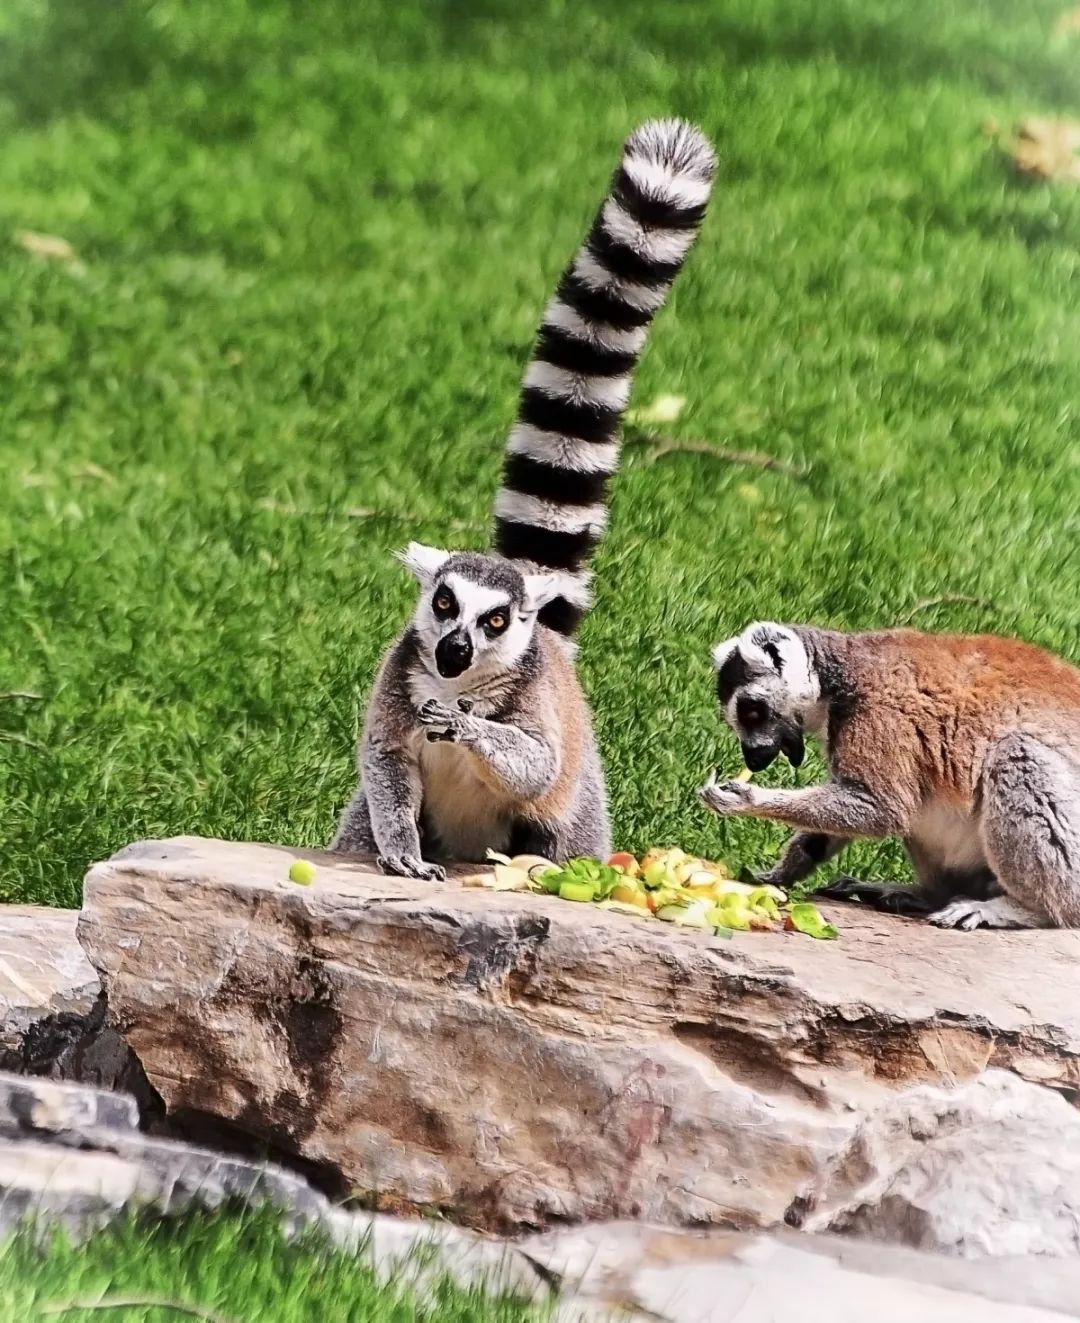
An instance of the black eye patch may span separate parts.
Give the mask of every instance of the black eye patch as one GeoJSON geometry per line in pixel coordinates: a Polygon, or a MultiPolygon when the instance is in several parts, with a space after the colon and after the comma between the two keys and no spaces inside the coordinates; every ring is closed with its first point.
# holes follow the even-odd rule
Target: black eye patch
{"type": "Polygon", "coordinates": [[[747,664],[740,652],[735,650],[724,662],[717,672],[716,683],[718,701],[722,706],[726,706],[737,689],[747,683],[751,677],[747,664]]]}
{"type": "Polygon", "coordinates": [[[432,600],[432,607],[433,613],[437,619],[448,619],[456,616],[459,612],[459,607],[456,597],[449,588],[442,586],[435,591],[432,600]]]}
{"type": "Polygon", "coordinates": [[[509,608],[497,608],[482,618],[481,623],[489,637],[494,637],[505,631],[509,624],[510,620],[509,608]]]}
{"type": "Polygon", "coordinates": [[[740,724],[749,727],[760,725],[769,719],[771,713],[768,705],[760,700],[747,698],[741,698],[737,701],[736,708],[737,717],[740,724]]]}

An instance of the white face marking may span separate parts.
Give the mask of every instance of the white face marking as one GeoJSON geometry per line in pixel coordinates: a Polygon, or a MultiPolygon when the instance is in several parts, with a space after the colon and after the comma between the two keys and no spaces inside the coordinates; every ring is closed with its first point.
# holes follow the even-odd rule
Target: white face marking
{"type": "MultiPolygon", "coordinates": [[[[472,644],[473,654],[472,662],[461,675],[453,678],[431,675],[436,689],[426,696],[455,697],[466,694],[479,683],[490,681],[493,675],[513,669],[527,649],[532,639],[537,615],[530,600],[514,606],[506,591],[451,571],[442,581],[457,601],[457,612],[446,619],[439,618],[433,610],[434,584],[423,591],[413,619],[413,626],[419,636],[425,670],[435,672],[435,649],[441,638],[457,630],[464,630],[472,644]],[[501,633],[490,635],[483,622],[494,612],[501,612],[509,622],[501,633]]],[[[530,588],[539,595],[541,603],[556,594],[557,585],[549,585],[547,576],[526,576],[526,596],[530,597],[530,588]]]]}
{"type": "Polygon", "coordinates": [[[459,605],[458,623],[466,622],[473,623],[481,616],[485,615],[499,607],[508,608],[508,600],[505,591],[472,582],[455,573],[446,576],[445,582],[455,596],[459,605]]]}
{"type": "Polygon", "coordinates": [[[787,694],[789,707],[799,711],[816,703],[820,696],[820,686],[802,642],[792,631],[771,622],[758,622],[744,630],[738,641],[739,649],[750,665],[773,673],[783,683],[779,688],[770,683],[769,689],[787,694]]]}

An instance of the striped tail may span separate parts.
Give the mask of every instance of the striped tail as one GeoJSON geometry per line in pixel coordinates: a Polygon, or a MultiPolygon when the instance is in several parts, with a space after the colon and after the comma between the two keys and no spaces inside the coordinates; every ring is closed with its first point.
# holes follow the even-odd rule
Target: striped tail
{"type": "Polygon", "coordinates": [[[563,593],[543,608],[539,621],[567,636],[577,629],[590,604],[588,563],[606,524],[605,490],[618,462],[620,423],[630,394],[634,370],[651,323],[681,267],[703,219],[717,162],[710,143],[696,127],[676,119],[645,123],[628,138],[609,194],[580,250],[564,274],[545,313],[533,357],[525,373],[517,420],[509,437],[502,484],[496,502],[496,550],[503,555],[559,574],[563,593]]]}

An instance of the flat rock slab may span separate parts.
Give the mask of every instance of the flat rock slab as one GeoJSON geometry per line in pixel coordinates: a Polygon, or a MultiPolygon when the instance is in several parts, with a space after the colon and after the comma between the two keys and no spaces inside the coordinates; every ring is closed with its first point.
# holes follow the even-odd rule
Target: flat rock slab
{"type": "Polygon", "coordinates": [[[862,1244],[837,1237],[816,1237],[782,1232],[771,1235],[675,1232],[639,1224],[605,1224],[556,1232],[518,1242],[517,1252],[562,1286],[563,1320],[586,1318],[597,1321],[630,1318],[641,1323],[847,1323],[973,1323],[1043,1323],[1080,1316],[1080,1260],[1014,1259],[963,1261],[887,1246],[862,1244]]]}
{"type": "Polygon", "coordinates": [[[824,1323],[906,1323],[914,1317],[922,1323],[1044,1323],[1080,1315],[1080,1259],[1007,1259],[967,1262],[832,1237],[674,1231],[640,1224],[599,1224],[512,1241],[487,1238],[448,1225],[337,1209],[296,1175],[264,1161],[256,1164],[140,1132],[134,1098],[93,1088],[0,1074],[0,1232],[10,1232],[24,1215],[65,1226],[75,1237],[85,1237],[119,1217],[138,1212],[168,1217],[224,1204],[267,1203],[279,1210],[287,1234],[316,1226],[341,1249],[363,1253],[382,1277],[407,1278],[434,1307],[440,1277],[446,1273],[463,1285],[501,1291],[548,1306],[553,1323],[733,1323],[768,1323],[791,1317],[824,1323]]]}
{"type": "Polygon", "coordinates": [[[79,1081],[134,1090],[142,1103],[150,1099],[135,1061],[121,1038],[106,1023],[100,983],[77,938],[78,912],[34,906],[0,905],[0,1070],[79,1081]]]}
{"type": "Polygon", "coordinates": [[[28,1030],[42,1021],[60,1015],[88,1015],[97,999],[100,987],[97,975],[84,954],[76,935],[78,912],[33,906],[0,906],[0,1055],[9,1069],[13,1060],[23,1058],[28,1030]]]}
{"type": "Polygon", "coordinates": [[[843,905],[829,908],[842,939],[826,944],[795,934],[741,934],[727,942],[550,898],[384,878],[362,861],[269,846],[182,838],[133,846],[88,873],[80,936],[108,994],[110,1013],[173,1115],[212,1118],[314,1164],[382,1209],[436,1209],[477,1227],[511,1229],[626,1217],[667,1224],[847,1230],[962,1254],[1076,1253],[1080,1244],[1080,955],[1079,932],[953,933],[843,905]],[[312,887],[291,884],[288,864],[300,854],[320,866],[312,887]]]}

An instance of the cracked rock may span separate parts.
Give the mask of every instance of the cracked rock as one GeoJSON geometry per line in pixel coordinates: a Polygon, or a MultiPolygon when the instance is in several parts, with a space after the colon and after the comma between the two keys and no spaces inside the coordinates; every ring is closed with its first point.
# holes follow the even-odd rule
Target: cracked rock
{"type": "Polygon", "coordinates": [[[1076,1254],[1080,1187],[1080,1043],[1080,932],[950,932],[849,906],[827,906],[841,940],[823,944],[796,934],[741,934],[727,942],[540,896],[382,877],[361,859],[184,837],[138,845],[89,871],[79,935],[108,995],[110,1015],[174,1120],[201,1121],[318,1173],[325,1186],[389,1211],[434,1211],[486,1231],[515,1231],[625,1218],[672,1226],[836,1230],[964,1255],[1076,1254]],[[290,884],[287,869],[298,852],[319,865],[312,887],[290,884]]]}

